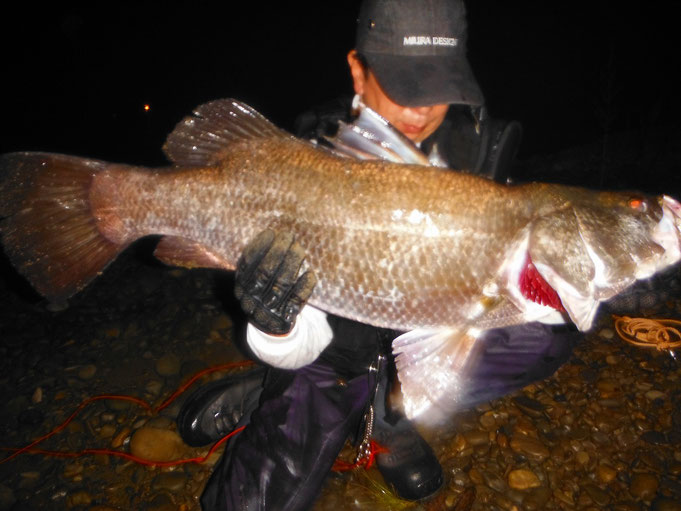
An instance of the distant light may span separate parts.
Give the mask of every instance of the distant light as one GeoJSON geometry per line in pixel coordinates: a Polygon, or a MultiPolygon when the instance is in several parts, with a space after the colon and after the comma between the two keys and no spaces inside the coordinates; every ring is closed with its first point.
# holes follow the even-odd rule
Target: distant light
{"type": "Polygon", "coordinates": [[[149,112],[151,108],[149,104],[145,104],[143,107],[143,108],[145,112],[149,112]]]}

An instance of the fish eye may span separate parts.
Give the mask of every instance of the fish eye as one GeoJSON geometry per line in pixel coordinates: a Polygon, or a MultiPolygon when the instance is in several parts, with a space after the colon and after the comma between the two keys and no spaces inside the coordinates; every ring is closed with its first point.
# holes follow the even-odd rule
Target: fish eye
{"type": "Polygon", "coordinates": [[[635,209],[642,212],[646,212],[647,210],[647,203],[644,199],[635,197],[629,199],[628,204],[630,208],[635,209]]]}

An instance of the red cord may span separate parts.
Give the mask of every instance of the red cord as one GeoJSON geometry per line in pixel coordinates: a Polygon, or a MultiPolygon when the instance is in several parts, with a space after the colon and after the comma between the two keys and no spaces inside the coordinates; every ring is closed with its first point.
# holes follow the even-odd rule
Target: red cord
{"type": "Polygon", "coordinates": [[[63,430],[86,406],[93,402],[106,399],[130,401],[144,408],[149,412],[156,414],[167,406],[198,379],[207,374],[217,371],[245,367],[253,365],[252,361],[237,362],[219,365],[200,371],[185,383],[158,407],[155,409],[149,404],[143,400],[132,396],[120,395],[100,395],[88,398],[82,402],[66,420],[51,431],[22,448],[2,448],[2,450],[16,451],[4,459],[0,460],[0,464],[7,462],[24,453],[34,453],[58,457],[73,458],[91,454],[103,454],[115,456],[131,460],[140,464],[156,466],[170,466],[188,463],[202,463],[221,445],[229,438],[241,431],[243,427],[237,429],[224,437],[213,445],[206,456],[202,457],[165,462],[160,462],[145,460],[124,452],[107,449],[85,449],[79,452],[54,451],[35,449],[36,446],[63,430]]]}
{"type": "MultiPolygon", "coordinates": [[[[164,462],[147,460],[124,452],[102,448],[85,449],[78,452],[62,451],[54,451],[34,448],[38,445],[63,430],[76,416],[83,409],[92,402],[107,399],[130,401],[144,408],[152,414],[156,414],[165,408],[202,376],[216,371],[247,367],[254,364],[251,360],[216,366],[200,371],[177,389],[174,393],[155,409],[149,404],[143,400],[132,396],[120,395],[99,395],[84,400],[66,420],[51,431],[22,448],[0,448],[1,450],[15,451],[11,455],[0,461],[0,464],[7,462],[24,453],[66,458],[75,458],[87,455],[109,455],[126,459],[142,465],[163,467],[174,466],[190,463],[202,464],[224,443],[230,438],[243,430],[245,426],[236,429],[215,443],[205,456],[164,462]]],[[[368,469],[374,464],[376,454],[388,452],[386,448],[371,440],[370,445],[370,450],[368,455],[354,463],[348,463],[338,458],[331,469],[335,471],[350,471],[362,466],[368,469]]]]}
{"type": "Polygon", "coordinates": [[[337,459],[332,467],[332,471],[341,472],[350,471],[363,466],[367,470],[373,466],[377,454],[389,452],[387,448],[379,444],[375,441],[371,439],[370,443],[369,454],[353,463],[349,463],[340,459],[337,459]]]}

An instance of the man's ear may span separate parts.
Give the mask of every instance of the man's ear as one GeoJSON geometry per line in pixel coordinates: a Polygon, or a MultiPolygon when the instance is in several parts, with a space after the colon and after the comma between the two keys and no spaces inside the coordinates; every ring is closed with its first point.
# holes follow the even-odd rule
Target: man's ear
{"type": "Polygon", "coordinates": [[[365,70],[358,57],[357,56],[357,51],[354,49],[347,54],[347,59],[351,74],[355,93],[362,96],[364,92],[364,88],[366,79],[365,70]]]}

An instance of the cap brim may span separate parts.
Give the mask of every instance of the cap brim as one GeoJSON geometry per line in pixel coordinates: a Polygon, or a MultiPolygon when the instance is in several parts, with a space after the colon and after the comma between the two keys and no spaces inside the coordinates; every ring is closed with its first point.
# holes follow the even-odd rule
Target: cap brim
{"type": "Polygon", "coordinates": [[[466,58],[455,59],[450,56],[399,56],[369,53],[364,55],[383,90],[395,102],[404,106],[428,106],[438,104],[461,104],[480,105],[484,103],[484,98],[466,58]]]}

